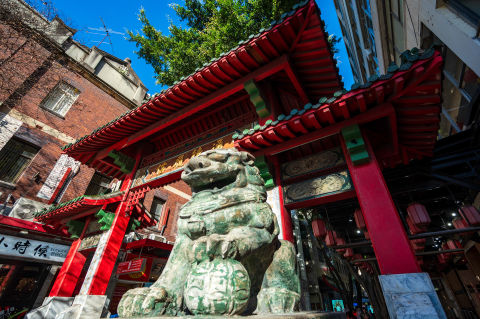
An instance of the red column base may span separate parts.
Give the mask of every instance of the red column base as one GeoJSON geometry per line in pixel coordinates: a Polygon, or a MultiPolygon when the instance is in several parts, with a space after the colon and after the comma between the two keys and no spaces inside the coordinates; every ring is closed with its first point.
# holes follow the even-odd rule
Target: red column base
{"type": "Polygon", "coordinates": [[[77,251],[81,244],[81,239],[77,239],[72,245],[56,279],[52,288],[49,294],[50,297],[69,297],[73,296],[74,290],[80,278],[80,275],[86,260],[86,256],[77,251]]]}

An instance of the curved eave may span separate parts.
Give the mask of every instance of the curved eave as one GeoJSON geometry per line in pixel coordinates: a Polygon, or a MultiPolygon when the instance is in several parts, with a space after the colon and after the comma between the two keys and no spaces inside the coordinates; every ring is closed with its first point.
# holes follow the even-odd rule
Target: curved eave
{"type": "Polygon", "coordinates": [[[42,211],[35,216],[35,220],[45,223],[50,223],[50,224],[67,219],[75,219],[75,217],[83,213],[96,208],[100,208],[105,205],[118,202],[122,199],[124,192],[117,192],[100,197],[94,196],[81,196],[70,201],[49,208],[49,209],[42,211]]]}
{"type": "Polygon", "coordinates": [[[296,6],[294,10],[283,16],[281,21],[272,23],[272,26],[256,35],[250,36],[248,40],[241,42],[238,46],[179,82],[141,106],[123,115],[72,144],[65,146],[64,152],[85,164],[91,155],[112,145],[138,132],[142,129],[174,114],[181,114],[182,110],[199,100],[221,89],[283,55],[288,56],[293,69],[311,101],[316,100],[321,96],[330,96],[336,91],[343,87],[335,61],[331,53],[324,28],[324,24],[319,15],[320,11],[314,1],[310,0],[296,6]]]}
{"type": "Polygon", "coordinates": [[[398,152],[390,158],[384,158],[384,164],[390,166],[394,165],[400,161],[406,163],[411,159],[432,155],[439,127],[441,107],[441,100],[442,58],[440,53],[431,49],[420,55],[411,54],[406,62],[399,67],[391,67],[392,72],[372,79],[372,82],[347,92],[338,91],[333,98],[323,97],[316,105],[308,104],[301,110],[295,109],[287,116],[281,115],[274,121],[269,121],[263,126],[258,126],[241,134],[234,134],[235,143],[237,148],[258,154],[274,154],[287,149],[293,142],[314,140],[315,137],[326,136],[336,133],[344,126],[387,116],[391,113],[396,121],[390,123],[397,134],[398,152]]]}

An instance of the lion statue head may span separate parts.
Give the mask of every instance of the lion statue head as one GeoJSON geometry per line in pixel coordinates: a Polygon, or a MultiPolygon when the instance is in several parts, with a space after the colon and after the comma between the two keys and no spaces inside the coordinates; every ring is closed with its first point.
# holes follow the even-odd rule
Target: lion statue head
{"type": "Polygon", "coordinates": [[[258,168],[254,166],[254,162],[255,158],[249,153],[232,149],[217,149],[206,151],[197,156],[192,158],[185,166],[181,176],[182,180],[186,182],[191,188],[194,193],[204,190],[225,190],[233,188],[241,188],[250,185],[255,186],[264,192],[264,181],[260,175],[258,168]]]}

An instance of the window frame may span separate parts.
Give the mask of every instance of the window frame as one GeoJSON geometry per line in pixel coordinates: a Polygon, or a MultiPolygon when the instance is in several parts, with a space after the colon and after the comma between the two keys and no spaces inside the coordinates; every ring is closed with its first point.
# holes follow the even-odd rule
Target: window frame
{"type": "Polygon", "coordinates": [[[111,188],[102,185],[102,180],[105,179],[109,179],[109,187],[114,179],[97,171],[95,171],[90,180],[84,192],[85,195],[90,196],[105,195],[103,194],[109,193],[106,191],[110,190],[111,192],[111,188]],[[94,195],[91,191],[88,190],[93,189],[93,186],[97,186],[98,190],[94,195]],[[94,182],[94,179],[97,175],[100,180],[99,183],[94,182]],[[104,190],[105,191],[101,192],[100,192],[103,188],[104,190]]]}
{"type": "MultiPolygon", "coordinates": [[[[59,117],[64,119],[68,112],[78,99],[79,95],[80,95],[81,91],[71,84],[61,79],[55,86],[45,97],[41,102],[40,105],[41,108],[59,117]],[[77,94],[71,99],[71,103],[60,112],[49,107],[48,108],[47,104],[51,98],[52,100],[57,93],[57,91],[61,91],[62,97],[63,97],[67,94],[65,90],[61,88],[62,84],[68,88],[73,88],[73,91],[77,94]]],[[[57,106],[61,100],[59,99],[54,106],[57,106]]]]}
{"type": "Polygon", "coordinates": [[[15,186],[26,170],[30,165],[41,150],[41,147],[28,142],[14,135],[7,142],[0,151],[0,154],[6,151],[10,153],[6,156],[10,160],[12,160],[12,152],[7,149],[7,148],[12,141],[22,144],[21,147],[29,146],[37,151],[30,157],[23,155],[23,152],[17,154],[17,158],[13,164],[8,167],[10,169],[16,166],[20,157],[26,158],[27,159],[18,170],[15,174],[12,180],[7,180],[0,177],[0,183],[5,186],[9,187],[15,186]]]}
{"type": "Polygon", "coordinates": [[[150,213],[154,219],[160,222],[160,219],[162,216],[166,206],[166,200],[160,197],[156,196],[154,196],[150,208],[150,213]],[[161,208],[159,216],[156,216],[156,214],[154,211],[155,206],[161,203],[161,208]]]}
{"type": "Polygon", "coordinates": [[[477,33],[476,37],[480,36],[479,35],[480,25],[480,15],[479,15],[461,2],[462,1],[456,0],[444,0],[444,2],[448,7],[457,12],[457,13],[471,24],[477,28],[477,33]]]}

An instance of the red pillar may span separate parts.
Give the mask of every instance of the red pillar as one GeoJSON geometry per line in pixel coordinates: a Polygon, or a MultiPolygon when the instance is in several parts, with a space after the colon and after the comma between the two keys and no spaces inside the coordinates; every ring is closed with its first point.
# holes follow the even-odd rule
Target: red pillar
{"type": "Polygon", "coordinates": [[[50,297],[69,297],[73,296],[74,290],[80,278],[80,275],[86,260],[86,257],[81,253],[78,250],[81,244],[82,239],[78,239],[72,243],[72,244],[65,260],[57,276],[53,286],[49,294],[50,297]]]}
{"type": "Polygon", "coordinates": [[[94,275],[84,282],[80,294],[95,295],[104,295],[108,286],[125,234],[129,222],[131,217],[126,211],[128,194],[134,178],[136,170],[141,158],[141,151],[139,151],[136,156],[134,168],[125,178],[120,189],[126,193],[115,211],[115,218],[109,231],[105,234],[106,240],[104,244],[100,248],[100,243],[95,253],[90,270],[94,271],[94,275]],[[98,255],[99,259],[95,260],[98,255]]]}
{"type": "Polygon", "coordinates": [[[353,164],[346,146],[347,145],[342,135],[340,139],[351,177],[362,211],[380,269],[382,274],[396,274],[421,272],[416,260],[408,238],[390,194],[377,161],[368,140],[364,133],[363,137],[369,157],[369,162],[361,164],[353,164]]]}
{"type": "Polygon", "coordinates": [[[284,205],[283,190],[281,176],[281,167],[277,157],[271,157],[270,159],[274,165],[275,175],[275,182],[277,189],[279,193],[279,203],[281,218],[279,227],[281,227],[283,235],[283,239],[289,241],[293,243],[294,241],[292,223],[291,216],[290,212],[286,209],[284,205]]]}

